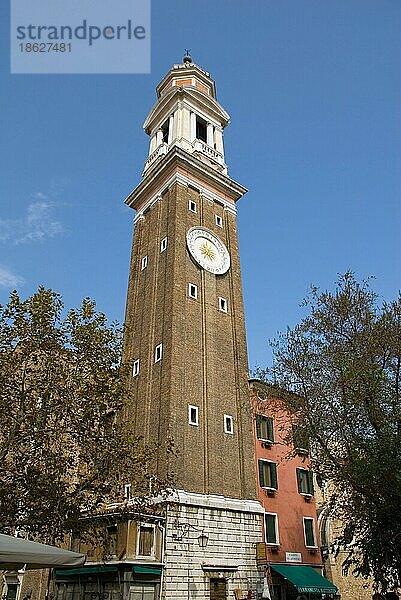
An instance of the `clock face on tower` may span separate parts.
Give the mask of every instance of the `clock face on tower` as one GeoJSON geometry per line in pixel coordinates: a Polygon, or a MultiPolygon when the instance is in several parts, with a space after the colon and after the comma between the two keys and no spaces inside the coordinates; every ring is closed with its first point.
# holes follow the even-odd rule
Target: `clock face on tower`
{"type": "Polygon", "coordinates": [[[214,233],[206,228],[198,226],[189,229],[186,236],[188,249],[191,255],[198,264],[204,269],[216,275],[221,275],[227,272],[230,267],[230,256],[225,245],[214,233]]]}

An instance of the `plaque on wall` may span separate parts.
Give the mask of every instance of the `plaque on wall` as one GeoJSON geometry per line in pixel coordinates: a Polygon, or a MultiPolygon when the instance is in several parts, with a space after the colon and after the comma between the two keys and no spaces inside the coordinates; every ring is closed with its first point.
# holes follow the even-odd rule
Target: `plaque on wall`
{"type": "Polygon", "coordinates": [[[301,553],[296,553],[286,552],[286,562],[297,563],[301,563],[302,561],[302,557],[301,553]]]}

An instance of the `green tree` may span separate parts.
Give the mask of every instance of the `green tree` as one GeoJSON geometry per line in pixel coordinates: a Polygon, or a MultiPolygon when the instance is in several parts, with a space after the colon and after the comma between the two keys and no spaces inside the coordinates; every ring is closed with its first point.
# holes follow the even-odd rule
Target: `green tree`
{"type": "Polygon", "coordinates": [[[377,296],[368,282],[358,282],[352,273],[347,273],[338,280],[335,292],[321,292],[314,287],[305,303],[309,313],[297,326],[283,334],[274,343],[275,360],[273,369],[261,373],[277,386],[287,391],[287,400],[304,432],[310,439],[314,469],[322,479],[328,481],[332,490],[331,509],[345,524],[344,533],[336,542],[334,550],[345,549],[346,557],[343,568],[363,577],[373,576],[376,588],[383,591],[400,586],[401,564],[401,295],[393,302],[380,304],[377,296]]]}
{"type": "Polygon", "coordinates": [[[17,292],[13,292],[7,305],[0,308],[0,531],[7,532],[20,530],[44,540],[61,540],[66,532],[79,535],[82,525],[82,515],[100,512],[109,502],[119,502],[124,509],[123,484],[134,481],[133,493],[144,502],[149,498],[150,482],[154,493],[169,483],[152,477],[151,465],[157,448],[145,447],[130,428],[126,379],[131,368],[121,362],[122,333],[117,324],[108,325],[105,315],[96,311],[94,302],[86,298],[78,310],[72,309],[64,316],[62,299],[54,292],[41,288],[28,300],[21,300],[17,292]]]}

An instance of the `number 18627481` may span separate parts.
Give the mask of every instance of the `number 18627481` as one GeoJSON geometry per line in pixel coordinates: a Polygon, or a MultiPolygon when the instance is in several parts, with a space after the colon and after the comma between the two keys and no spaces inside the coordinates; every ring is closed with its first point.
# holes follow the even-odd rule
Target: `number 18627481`
{"type": "Polygon", "coordinates": [[[53,43],[47,42],[33,43],[25,42],[19,44],[20,50],[22,52],[30,53],[31,52],[35,53],[64,52],[71,52],[72,48],[72,43],[53,43]]]}

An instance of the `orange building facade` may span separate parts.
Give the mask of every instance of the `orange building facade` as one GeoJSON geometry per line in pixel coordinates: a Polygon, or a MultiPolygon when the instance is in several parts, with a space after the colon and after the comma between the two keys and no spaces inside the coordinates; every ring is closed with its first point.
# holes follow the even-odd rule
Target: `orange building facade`
{"type": "MultiPolygon", "coordinates": [[[[297,571],[296,566],[311,567],[318,575],[322,575],[322,560],[320,548],[316,506],[314,495],[313,476],[311,471],[309,454],[307,444],[299,442],[299,447],[295,448],[288,440],[292,436],[293,420],[282,398],[273,397],[268,385],[258,380],[250,380],[251,399],[254,418],[254,436],[258,499],[265,509],[263,524],[264,544],[258,549],[258,561],[266,566],[274,598],[280,600],[297,597],[295,589],[286,578],[297,571]]],[[[322,597],[320,594],[306,597],[322,597]]]]}

